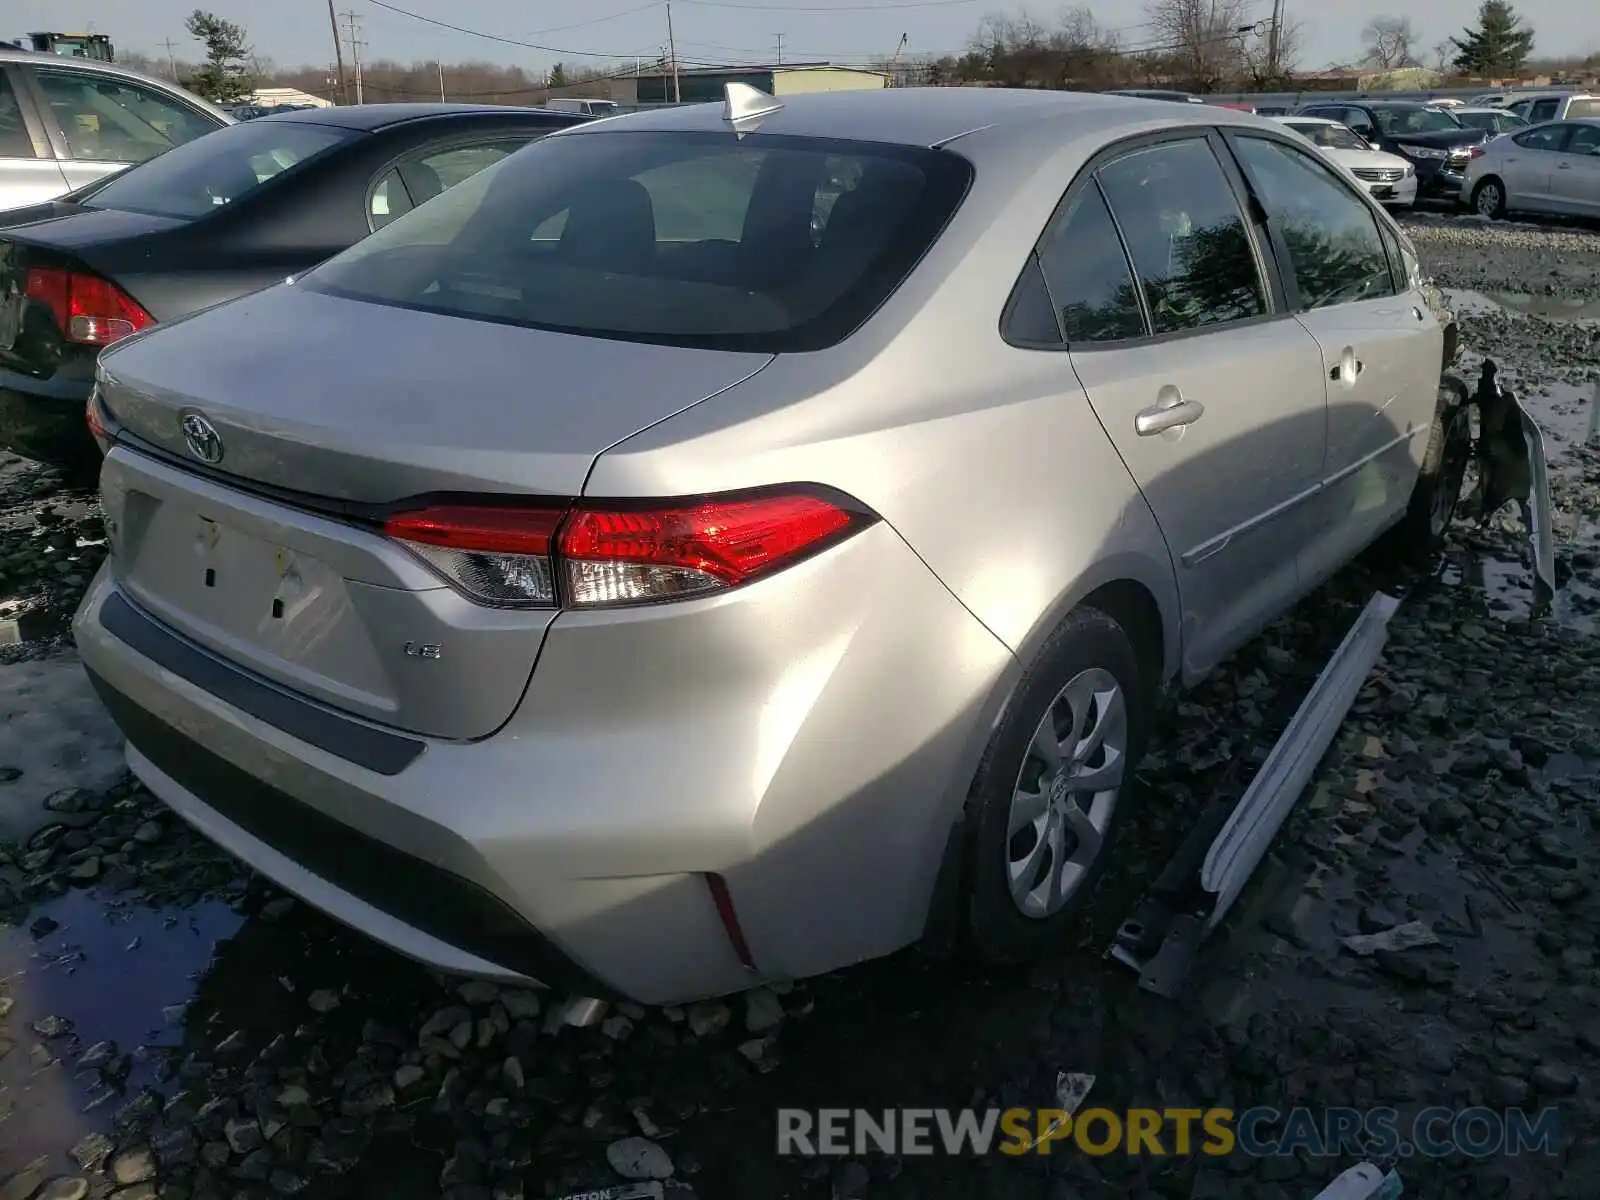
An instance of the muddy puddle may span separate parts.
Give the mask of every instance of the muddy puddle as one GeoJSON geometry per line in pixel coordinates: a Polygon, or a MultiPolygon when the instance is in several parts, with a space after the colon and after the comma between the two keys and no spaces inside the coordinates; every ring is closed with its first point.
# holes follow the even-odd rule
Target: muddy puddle
{"type": "Polygon", "coordinates": [[[58,1153],[92,1131],[111,1132],[130,1104],[150,1105],[141,1095],[170,1090],[169,1058],[182,1041],[188,1000],[214,958],[217,942],[235,933],[242,918],[220,903],[168,909],[113,903],[85,892],[72,892],[31,909],[26,925],[0,930],[0,976],[14,1005],[5,1023],[15,1047],[0,1060],[0,1109],[11,1108],[0,1128],[0,1177],[39,1155],[58,1153]]]}

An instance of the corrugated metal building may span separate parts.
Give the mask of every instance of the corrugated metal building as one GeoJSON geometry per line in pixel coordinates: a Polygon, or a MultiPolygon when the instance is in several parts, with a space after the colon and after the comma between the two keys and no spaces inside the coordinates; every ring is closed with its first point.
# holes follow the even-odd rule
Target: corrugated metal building
{"type": "MultiPolygon", "coordinates": [[[[721,101],[726,84],[734,82],[746,84],[768,94],[780,97],[810,92],[875,89],[887,87],[888,79],[884,73],[821,63],[799,63],[775,65],[680,69],[678,73],[678,90],[684,103],[721,101]]],[[[645,105],[671,102],[675,99],[672,72],[658,69],[611,80],[611,99],[622,105],[645,105]]]]}

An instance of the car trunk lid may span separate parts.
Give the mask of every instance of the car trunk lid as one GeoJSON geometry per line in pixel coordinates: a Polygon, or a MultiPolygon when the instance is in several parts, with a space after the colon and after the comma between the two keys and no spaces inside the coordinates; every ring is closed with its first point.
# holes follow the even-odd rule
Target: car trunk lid
{"type": "Polygon", "coordinates": [[[496,608],[471,601],[381,528],[383,514],[423,496],[577,497],[598,454],[646,426],[743,380],[771,359],[763,356],[602,341],[389,308],[282,288],[166,325],[159,337],[136,338],[107,356],[104,395],[116,441],[102,473],[102,491],[116,579],[137,605],[183,636],[268,682],[371,721],[427,736],[468,739],[489,735],[511,715],[527,682],[554,609],[496,608]],[[188,450],[183,415],[203,414],[222,443],[221,459],[207,468],[188,450]]]}
{"type": "Polygon", "coordinates": [[[285,284],[167,324],[157,339],[136,338],[102,356],[107,403],[116,422],[142,441],[193,463],[180,418],[191,411],[202,414],[222,443],[216,470],[241,481],[356,504],[384,504],[437,491],[577,496],[597,455],[629,436],[755,374],[771,356],[606,340],[424,312],[327,295],[285,284]]]}

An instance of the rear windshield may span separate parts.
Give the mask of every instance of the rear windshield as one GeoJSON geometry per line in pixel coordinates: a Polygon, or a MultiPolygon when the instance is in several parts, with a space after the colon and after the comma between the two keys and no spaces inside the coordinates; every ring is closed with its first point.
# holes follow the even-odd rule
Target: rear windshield
{"type": "Polygon", "coordinates": [[[1326,124],[1307,122],[1290,122],[1290,127],[1320,146],[1331,149],[1368,151],[1371,147],[1347,127],[1339,124],[1326,124]]]}
{"type": "Polygon", "coordinates": [[[284,121],[253,121],[226,127],[176,147],[121,173],[82,202],[86,207],[128,210],[173,218],[197,219],[237,200],[283,172],[359,134],[353,131],[302,122],[284,121]]]}
{"type": "Polygon", "coordinates": [[[1393,138],[1405,135],[1451,131],[1464,128],[1456,118],[1445,110],[1420,106],[1381,106],[1374,109],[1377,121],[1383,132],[1393,138]]]}
{"type": "Polygon", "coordinates": [[[305,285],[331,294],[452,315],[609,338],[771,353],[823,348],[847,337],[901,284],[958,206],[972,177],[968,161],[948,152],[861,142],[778,136],[611,131],[555,135],[515,153],[305,275],[305,285]]]}

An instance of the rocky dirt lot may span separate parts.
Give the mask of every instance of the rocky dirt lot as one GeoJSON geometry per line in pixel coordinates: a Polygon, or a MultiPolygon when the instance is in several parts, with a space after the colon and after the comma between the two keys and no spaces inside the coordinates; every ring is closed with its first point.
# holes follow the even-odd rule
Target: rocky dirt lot
{"type": "Polygon", "coordinates": [[[1420,218],[1410,226],[1441,283],[1523,300],[1462,296],[1468,365],[1491,354],[1550,431],[1564,585],[1551,606],[1535,607],[1516,520],[1461,526],[1433,574],[1397,582],[1354,567],[1165,715],[1165,733],[1141,776],[1139,821],[1078,942],[1026,973],[978,975],[906,955],[804,984],[676,1010],[615,1009],[586,1029],[562,1025],[557,998],[438,978],[367,943],[242,872],[172,818],[116,765],[115,740],[86,696],[62,622],[102,551],[92,503],[19,464],[0,473],[0,628],[5,723],[0,737],[0,1200],[176,1197],[552,1197],[652,1176],[682,1197],[1309,1198],[1352,1159],[1093,1158],[1068,1149],[1020,1160],[865,1156],[854,1162],[778,1158],[775,1108],[1052,1105],[1058,1071],[1094,1073],[1097,1106],[1558,1107],[1560,1155],[1399,1161],[1408,1197],[1592,1197],[1600,1194],[1600,964],[1596,826],[1600,823],[1599,452],[1583,448],[1589,394],[1600,379],[1600,322],[1573,320],[1567,301],[1600,295],[1600,240],[1589,234],[1420,218]],[[1199,811],[1216,793],[1240,791],[1377,585],[1408,588],[1383,657],[1256,882],[1176,1004],[1138,992],[1130,975],[1101,958],[1113,931],[1199,811]],[[1438,944],[1359,958],[1340,939],[1416,920],[1429,924],[1438,944]]]}

